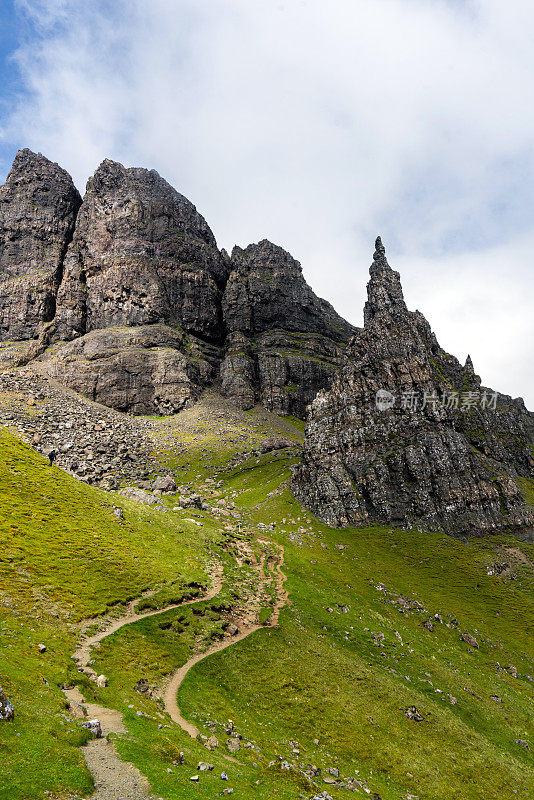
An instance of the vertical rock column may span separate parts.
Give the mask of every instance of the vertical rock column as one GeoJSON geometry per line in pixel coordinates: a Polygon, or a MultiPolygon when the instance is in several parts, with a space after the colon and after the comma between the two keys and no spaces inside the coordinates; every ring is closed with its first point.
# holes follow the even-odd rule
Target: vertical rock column
{"type": "Polygon", "coordinates": [[[63,169],[40,154],[25,149],[18,152],[5,184],[0,189],[0,341],[27,340],[37,338],[43,325],[54,318],[56,310],[57,293],[62,278],[65,253],[73,235],[78,210],[81,204],[81,198],[68,173],[63,169]]]}

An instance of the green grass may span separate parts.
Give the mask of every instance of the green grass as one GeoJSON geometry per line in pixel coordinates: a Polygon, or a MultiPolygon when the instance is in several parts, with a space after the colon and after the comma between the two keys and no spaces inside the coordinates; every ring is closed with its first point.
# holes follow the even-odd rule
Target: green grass
{"type": "Polygon", "coordinates": [[[102,614],[149,589],[172,584],[209,583],[206,560],[219,535],[209,526],[194,531],[176,515],[145,508],[114,495],[113,502],[124,510],[124,522],[114,516],[110,496],[71,478],[7,432],[0,432],[0,528],[2,543],[0,555],[0,681],[17,712],[13,724],[0,723],[0,797],[12,799],[42,797],[45,790],[87,792],[93,786],[78,746],[85,738],[80,725],[60,716],[65,713],[65,699],[58,686],[82,679],[70,658],[75,646],[78,619],[102,614]],[[41,642],[47,646],[47,652],[40,655],[37,646],[41,642]]]}
{"type": "MultiPolygon", "coordinates": [[[[126,519],[121,524],[112,513],[113,496],[78,483],[8,435],[0,436],[0,508],[5,515],[0,565],[1,641],[0,681],[18,709],[15,723],[0,727],[1,798],[17,800],[42,798],[46,789],[61,798],[67,790],[87,794],[92,786],[78,746],[84,737],[77,723],[64,719],[59,682],[79,681],[85,696],[122,711],[129,734],[117,740],[117,749],[150,779],[156,797],[173,800],[217,797],[226,785],[235,788],[235,797],[290,800],[325,790],[338,800],[355,794],[317,780],[315,789],[300,771],[311,764],[357,779],[384,800],[400,800],[410,794],[426,800],[530,799],[534,788],[532,720],[533,630],[533,545],[500,536],[461,542],[436,533],[376,527],[335,531],[319,523],[292,498],[286,485],[295,456],[282,451],[226,466],[236,451],[249,452],[266,434],[287,432],[283,422],[258,420],[253,411],[220,436],[207,421],[194,432],[163,439],[157,457],[212,502],[221,497],[234,501],[241,510],[242,522],[193,510],[166,514],[121,500],[126,519]],[[167,719],[159,702],[133,690],[140,677],[154,685],[188,659],[195,648],[209,646],[221,633],[223,610],[245,594],[255,578],[246,564],[237,567],[231,546],[234,538],[256,535],[283,544],[290,603],[282,612],[278,629],[265,628],[191,669],[177,697],[182,711],[208,736],[214,731],[222,746],[211,753],[167,719]],[[106,639],[94,656],[95,668],[109,677],[109,686],[101,690],[77,673],[69,657],[74,648],[77,619],[102,613],[151,587],[158,592],[144,603],[158,608],[181,597],[191,582],[207,584],[206,562],[215,551],[224,560],[225,584],[220,597],[139,621],[106,639]],[[227,719],[243,736],[238,765],[224,760],[227,719]],[[200,759],[216,765],[193,789],[190,781],[200,759]],[[460,639],[461,631],[475,636],[480,648],[473,649],[460,639]],[[415,705],[425,721],[411,721],[404,712],[415,705]],[[422,623],[437,614],[443,619],[429,632],[422,623]],[[172,765],[180,750],[185,753],[185,766],[172,765]],[[499,575],[493,566],[504,563],[512,565],[499,575]],[[37,654],[40,640],[49,646],[45,655],[37,654]],[[531,751],[517,745],[514,739],[528,740],[531,751]],[[219,780],[222,769],[231,777],[228,785],[219,780]],[[202,528],[186,521],[188,516],[202,522],[202,528]],[[517,667],[517,679],[506,668],[517,667]]],[[[262,607],[259,621],[266,622],[271,609],[262,607]]]]}
{"type": "MultiPolygon", "coordinates": [[[[178,696],[185,715],[200,722],[206,716],[222,724],[229,715],[243,735],[258,743],[266,761],[279,755],[294,760],[289,740],[300,741],[299,764],[337,765],[344,775],[365,775],[370,787],[386,798],[401,798],[408,792],[427,798],[529,797],[534,785],[533,754],[513,742],[531,736],[532,687],[525,675],[532,672],[532,573],[519,574],[511,584],[487,574],[486,567],[507,540],[477,540],[467,544],[436,534],[378,528],[333,531],[310,519],[287,493],[276,499],[264,499],[273,479],[274,464],[231,479],[230,486],[243,489],[243,500],[254,519],[276,521],[276,539],[285,545],[291,606],[282,614],[280,629],[262,632],[190,671],[178,696]],[[400,595],[419,600],[426,610],[402,614],[392,602],[400,595]],[[476,634],[481,648],[472,652],[460,638],[460,630],[476,634]],[[403,712],[413,704],[426,716],[422,724],[409,720],[403,712]],[[431,634],[421,623],[437,612],[444,618],[431,634]],[[516,679],[496,667],[514,664],[520,676],[516,679]],[[384,647],[376,646],[371,633],[384,634],[384,647]],[[301,524],[309,532],[296,539],[295,531],[301,524]],[[300,524],[284,524],[282,520],[301,516],[300,524]],[[500,696],[502,704],[491,699],[491,695],[500,696]],[[458,699],[452,706],[447,693],[458,699]],[[376,589],[382,583],[389,593],[376,589]]],[[[532,558],[533,547],[521,546],[532,558]]]]}
{"type": "Polygon", "coordinates": [[[522,478],[520,476],[517,480],[523,492],[526,502],[530,505],[534,505],[534,479],[522,478]]]}

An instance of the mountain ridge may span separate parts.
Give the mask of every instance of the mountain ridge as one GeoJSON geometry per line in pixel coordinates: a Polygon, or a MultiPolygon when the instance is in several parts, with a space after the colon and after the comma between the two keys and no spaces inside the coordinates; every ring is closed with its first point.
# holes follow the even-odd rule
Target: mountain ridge
{"type": "Polygon", "coordinates": [[[152,169],[128,168],[106,158],[89,180],[82,202],[66,172],[43,156],[21,150],[7,179],[0,205],[0,235],[13,215],[10,187],[24,177],[28,186],[16,200],[20,213],[15,222],[29,228],[25,249],[13,244],[30,294],[40,288],[30,266],[40,255],[39,237],[46,239],[49,227],[31,228],[31,199],[37,165],[60,199],[68,190],[73,196],[68,225],[49,283],[47,301],[32,311],[13,290],[6,271],[13,258],[4,245],[0,251],[0,315],[18,318],[18,326],[0,325],[0,358],[6,366],[33,362],[45,375],[62,376],[73,389],[112,407],[135,413],[173,414],[197,399],[203,388],[221,381],[223,393],[246,409],[259,400],[269,409],[304,417],[306,404],[329,382],[353,327],[335,313],[330,305],[316,297],[304,279],[300,266],[286,251],[266,240],[243,249],[235,247],[231,256],[218,248],[212,231],[195,206],[152,169]],[[270,292],[248,291],[266,269],[270,292]],[[257,331],[242,323],[244,318],[262,320],[257,331]],[[295,344],[294,337],[308,334],[313,339],[295,344]],[[248,289],[240,299],[235,282],[248,289]],[[272,303],[274,287],[281,301],[272,303]],[[272,311],[265,319],[267,305],[272,311]]]}

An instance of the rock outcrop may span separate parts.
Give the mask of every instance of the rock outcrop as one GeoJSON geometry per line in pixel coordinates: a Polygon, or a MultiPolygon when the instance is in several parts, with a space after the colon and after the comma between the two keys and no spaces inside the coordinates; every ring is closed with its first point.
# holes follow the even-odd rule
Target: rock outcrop
{"type": "Polygon", "coordinates": [[[225,358],[221,366],[222,392],[243,408],[249,408],[259,401],[272,411],[304,417],[305,408],[319,390],[328,386],[345,347],[355,329],[335,312],[330,304],[316,296],[304,279],[300,264],[280,247],[265,240],[244,249],[234,247],[230,262],[230,272],[223,300],[223,308],[226,331],[225,358]]]}
{"type": "Polygon", "coordinates": [[[523,403],[482,387],[469,358],[465,366],[442,350],[422,313],[407,311],[398,273],[389,267],[380,237],[376,243],[364,314],[365,327],[354,336],[330,390],[320,392],[310,406],[302,460],[293,477],[293,491],[306,507],[331,526],[364,525],[371,523],[410,525],[415,523],[454,534],[477,533],[490,530],[528,528],[534,526],[533,508],[526,505],[520,486],[520,477],[533,477],[532,436],[533,415],[526,410],[523,403]]]}
{"type": "Polygon", "coordinates": [[[6,696],[1,686],[0,687],[0,720],[9,721],[14,720],[15,710],[13,705],[6,696]]]}
{"type": "Polygon", "coordinates": [[[117,410],[141,414],[171,415],[178,412],[195,402],[203,389],[216,379],[219,360],[219,349],[169,326],[155,324],[136,327],[112,327],[93,331],[57,348],[52,348],[33,363],[34,369],[43,375],[53,378],[90,399],[117,410]]]}
{"type": "Polygon", "coordinates": [[[214,236],[204,219],[190,202],[169,185],[157,172],[138,168],[128,168],[106,159],[88,182],[85,196],[78,217],[75,234],[65,260],[65,275],[58,294],[57,335],[60,339],[72,339],[94,330],[116,326],[137,326],[166,323],[212,342],[222,342],[223,334],[221,300],[226,277],[225,264],[217,248],[214,236]]]}
{"type": "Polygon", "coordinates": [[[41,155],[26,149],[18,152],[4,186],[0,187],[0,341],[28,340],[37,338],[44,323],[51,321],[55,317],[57,293],[62,279],[64,258],[73,234],[77,213],[82,200],[67,172],[41,155]]]}
{"type": "Polygon", "coordinates": [[[331,305],[317,298],[304,280],[300,265],[285,251],[265,241],[245,249],[235,248],[231,257],[218,250],[213,233],[195,207],[154,171],[126,167],[106,159],[88,182],[83,204],[66,171],[27,150],[19,152],[6,184],[0,192],[0,366],[17,366],[31,362],[40,373],[54,378],[90,398],[114,408],[139,413],[172,414],[194,402],[203,388],[221,380],[223,392],[244,409],[262,401],[270,410],[302,416],[318,390],[327,386],[354,329],[336,314],[331,305]]]}

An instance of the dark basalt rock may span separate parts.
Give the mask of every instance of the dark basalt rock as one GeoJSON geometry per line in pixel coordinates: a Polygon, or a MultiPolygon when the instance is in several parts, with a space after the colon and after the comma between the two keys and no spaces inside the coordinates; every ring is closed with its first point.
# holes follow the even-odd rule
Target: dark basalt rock
{"type": "Polygon", "coordinates": [[[257,400],[275,412],[304,416],[305,408],[320,389],[328,386],[343,350],[355,329],[338,315],[329,303],[318,298],[305,281],[300,264],[280,247],[265,240],[244,249],[234,248],[230,262],[230,272],[223,300],[224,319],[227,332],[225,358],[221,367],[222,391],[243,408],[250,408],[257,400]]]}
{"type": "Polygon", "coordinates": [[[371,523],[421,524],[455,534],[480,532],[505,528],[531,528],[534,524],[533,509],[526,505],[517,478],[533,476],[532,433],[534,415],[526,410],[522,401],[499,395],[496,404],[493,391],[482,387],[469,358],[465,366],[442,350],[423,315],[406,309],[398,273],[389,268],[381,240],[377,239],[364,313],[365,327],[352,339],[346,355],[329,391],[321,391],[310,406],[302,460],[293,477],[293,493],[314,513],[331,526],[364,525],[371,523]]]}
{"type": "Polygon", "coordinates": [[[287,252],[266,241],[243,250],[235,248],[231,257],[218,251],[213,233],[193,205],[153,171],[126,167],[106,159],[88,182],[83,204],[67,173],[40,156],[22,150],[0,195],[0,328],[0,364],[9,368],[40,359],[38,368],[89,397],[116,408],[141,413],[173,413],[194,399],[202,388],[220,377],[224,393],[246,409],[259,401],[274,411],[304,416],[306,405],[329,383],[345,345],[355,330],[324,301],[316,297],[303,278],[301,267],[287,252]]]}
{"type": "Polygon", "coordinates": [[[115,326],[138,326],[162,323],[181,326],[185,331],[213,342],[221,342],[223,334],[221,299],[226,277],[226,266],[217,248],[214,236],[204,219],[190,202],[169,185],[157,172],[139,168],[128,168],[106,159],[88,182],[73,241],[67,253],[64,279],[58,294],[57,338],[71,339],[94,330],[115,326]]]}
{"type": "Polygon", "coordinates": [[[0,189],[0,341],[27,340],[38,337],[43,324],[53,319],[56,309],[56,297],[62,277],[63,262],[67,247],[72,238],[77,213],[81,203],[80,196],[67,172],[41,155],[25,149],[18,152],[5,184],[0,189]]]}
{"type": "Polygon", "coordinates": [[[68,343],[47,352],[33,364],[35,370],[68,386],[88,398],[120,411],[129,411],[135,414],[149,414],[168,415],[177,413],[195,402],[203,389],[215,379],[220,358],[219,348],[160,324],[137,327],[107,328],[93,331],[68,343]]]}

